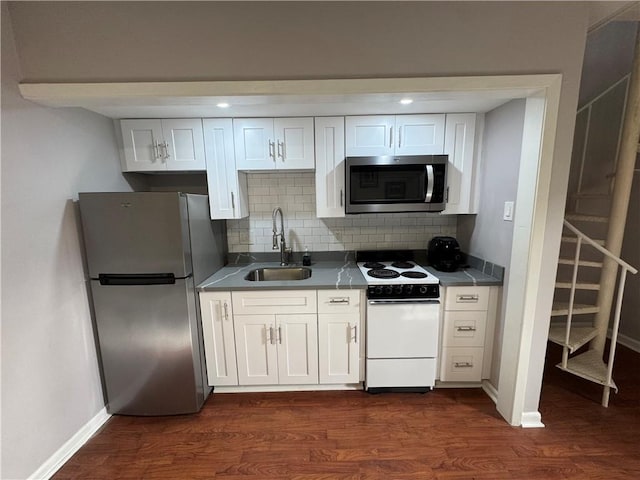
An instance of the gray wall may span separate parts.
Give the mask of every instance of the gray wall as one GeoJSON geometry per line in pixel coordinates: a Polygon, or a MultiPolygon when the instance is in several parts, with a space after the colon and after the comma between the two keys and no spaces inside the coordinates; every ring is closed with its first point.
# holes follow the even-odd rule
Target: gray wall
{"type": "Polygon", "coordinates": [[[121,175],[112,122],[104,117],[82,110],[57,110],[40,107],[22,99],[17,90],[19,71],[6,4],[2,4],[2,136],[1,205],[2,227],[2,467],[0,477],[4,479],[22,479],[32,474],[61,446],[104,407],[90,316],[76,205],[78,191],[130,189],[121,175]]]}
{"type": "MultiPolygon", "coordinates": [[[[245,80],[559,73],[563,75],[550,197],[551,204],[564,203],[587,20],[586,5],[576,2],[509,3],[505,2],[327,2],[227,2],[81,2],[69,4],[58,2],[18,2],[10,4],[23,80],[33,82],[163,80],[245,80]]],[[[5,394],[17,421],[31,418],[41,405],[32,403],[47,390],[46,414],[37,414],[38,426],[23,422],[20,436],[3,443],[8,471],[16,475],[31,471],[100,407],[92,346],[85,341],[90,335],[77,243],[58,243],[76,225],[61,227],[61,207],[77,188],[127,187],[117,176],[116,152],[106,140],[111,128],[97,116],[84,113],[42,109],[18,100],[14,83],[12,101],[32,118],[24,122],[16,112],[8,111],[6,140],[15,153],[23,144],[47,146],[47,151],[15,156],[12,162],[23,161],[3,184],[20,178],[10,192],[37,204],[21,212],[33,225],[22,235],[29,240],[36,232],[50,242],[24,251],[21,244],[15,247],[22,256],[35,255],[32,271],[22,272],[23,283],[13,287],[21,302],[15,310],[34,302],[33,284],[46,293],[31,307],[32,317],[56,330],[73,318],[79,326],[47,337],[33,336],[34,329],[19,314],[14,322],[15,333],[3,342],[16,351],[16,356],[4,354],[3,368],[23,374],[18,387],[5,394]],[[62,364],[29,360],[22,366],[24,343],[30,350],[42,350],[51,358],[66,358],[73,366],[61,375],[71,377],[67,383],[58,379],[62,364]],[[52,264],[77,280],[70,285],[50,273],[43,274],[42,266],[52,264]],[[82,420],[67,411],[70,390],[82,403],[82,420]],[[67,267],[58,255],[75,259],[73,268],[67,267]],[[73,131],[85,142],[69,141],[73,131]]],[[[545,253],[554,254],[557,232],[549,231],[545,239],[545,253]]],[[[560,223],[561,212],[550,208],[546,220],[555,226],[560,223]]],[[[544,266],[541,282],[556,275],[554,265],[544,266]]],[[[534,391],[531,409],[537,407],[537,396],[534,391]]]]}
{"type": "MultiPolygon", "coordinates": [[[[505,267],[509,266],[511,256],[513,233],[513,222],[503,220],[504,201],[515,201],[517,192],[525,109],[525,100],[514,100],[487,113],[485,117],[485,128],[483,141],[482,168],[480,172],[480,186],[479,213],[475,215],[458,216],[458,237],[463,251],[480,258],[505,267]]],[[[498,388],[499,371],[505,308],[508,291],[509,271],[507,267],[505,274],[505,285],[503,289],[502,304],[499,308],[494,345],[494,357],[492,362],[491,381],[498,388]]]]}

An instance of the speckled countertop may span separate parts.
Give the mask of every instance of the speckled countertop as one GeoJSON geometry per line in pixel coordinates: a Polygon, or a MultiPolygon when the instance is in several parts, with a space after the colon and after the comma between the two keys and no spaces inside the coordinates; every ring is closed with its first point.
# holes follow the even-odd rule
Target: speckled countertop
{"type": "MultiPolygon", "coordinates": [[[[256,262],[247,264],[227,265],[197,286],[199,291],[251,290],[260,289],[363,289],[367,288],[367,282],[353,261],[320,261],[311,264],[312,275],[309,279],[288,281],[253,281],[245,280],[245,276],[253,269],[269,267],[279,267],[278,262],[256,262]]],[[[453,272],[443,272],[435,270],[431,267],[425,266],[424,268],[439,279],[442,286],[491,286],[504,284],[501,280],[473,268],[466,268],[453,272]]]]}
{"type": "Polygon", "coordinates": [[[273,262],[259,262],[247,264],[227,265],[197,286],[199,291],[244,290],[267,289],[273,290],[290,289],[365,289],[367,285],[366,281],[353,261],[348,261],[322,261],[311,264],[312,274],[310,278],[302,280],[280,281],[253,281],[245,280],[245,276],[252,270],[259,268],[272,267],[280,267],[279,263],[273,262]]]}

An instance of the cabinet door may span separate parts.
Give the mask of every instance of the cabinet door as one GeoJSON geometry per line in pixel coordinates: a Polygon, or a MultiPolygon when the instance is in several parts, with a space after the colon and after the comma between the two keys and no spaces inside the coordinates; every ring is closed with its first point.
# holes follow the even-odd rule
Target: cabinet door
{"type": "Polygon", "coordinates": [[[239,385],[269,385],[278,384],[278,363],[276,339],[275,316],[271,315],[234,315],[234,323],[238,369],[239,385]]]}
{"type": "Polygon", "coordinates": [[[444,153],[445,126],[445,115],[441,114],[435,114],[433,115],[402,115],[396,116],[396,122],[395,126],[397,131],[396,141],[395,156],[409,155],[440,154],[444,153]]]}
{"type": "Polygon", "coordinates": [[[339,217],[345,217],[344,193],[345,189],[345,173],[344,160],[345,156],[344,141],[344,117],[316,117],[315,122],[315,133],[316,167],[315,171],[316,185],[316,214],[318,218],[339,217]]]}
{"type": "Polygon", "coordinates": [[[276,315],[279,384],[318,384],[318,359],[317,314],[297,314],[295,315],[276,315]]]}
{"type": "Polygon", "coordinates": [[[476,202],[476,186],[474,156],[474,149],[476,133],[476,114],[446,114],[445,143],[444,153],[448,155],[447,182],[446,207],[442,214],[460,214],[477,213],[476,202]]]}
{"type": "Polygon", "coordinates": [[[163,142],[161,120],[133,119],[135,120],[123,120],[120,122],[122,133],[126,171],[152,171],[165,170],[166,167],[160,155],[159,144],[163,142]]]}
{"type": "Polygon", "coordinates": [[[351,116],[345,118],[346,156],[373,156],[394,155],[394,147],[393,130],[395,123],[395,116],[392,115],[388,116],[351,116]]]}
{"type": "Polygon", "coordinates": [[[313,118],[274,118],[274,130],[276,141],[276,169],[312,169],[315,167],[314,152],[314,133],[313,118]]]}
{"type": "Polygon", "coordinates": [[[205,171],[206,167],[202,123],[202,119],[166,119],[162,121],[162,130],[165,144],[161,152],[164,158],[166,165],[166,169],[170,171],[205,171]]]}
{"type": "Polygon", "coordinates": [[[240,188],[241,183],[246,183],[246,174],[237,172],[235,163],[232,119],[204,119],[203,123],[207,173],[207,179],[211,219],[229,219],[242,218],[248,215],[248,204],[247,189],[240,188]]]}
{"type": "Polygon", "coordinates": [[[324,384],[358,383],[359,379],[359,348],[361,332],[359,330],[359,313],[354,314],[318,314],[319,371],[319,383],[324,384]]]}
{"type": "Polygon", "coordinates": [[[200,296],[205,354],[207,369],[208,384],[212,386],[238,385],[235,341],[231,305],[231,292],[201,292],[200,296]]]}
{"type": "Polygon", "coordinates": [[[275,168],[276,158],[276,149],[273,125],[273,119],[250,119],[233,119],[236,166],[237,170],[270,170],[275,168]]]}

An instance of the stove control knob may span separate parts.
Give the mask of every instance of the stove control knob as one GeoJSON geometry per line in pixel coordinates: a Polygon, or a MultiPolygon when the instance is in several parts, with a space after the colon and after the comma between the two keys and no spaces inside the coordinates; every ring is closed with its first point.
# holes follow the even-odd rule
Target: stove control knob
{"type": "Polygon", "coordinates": [[[406,293],[409,294],[413,293],[414,285],[410,285],[412,284],[405,286],[406,293]]]}
{"type": "Polygon", "coordinates": [[[375,293],[379,295],[382,294],[383,290],[383,287],[381,286],[376,286],[375,289],[375,293]]]}
{"type": "Polygon", "coordinates": [[[426,294],[428,290],[428,287],[425,285],[421,286],[420,286],[419,290],[420,294],[426,294]]]}
{"type": "Polygon", "coordinates": [[[393,290],[393,287],[391,286],[386,286],[384,289],[385,294],[389,295],[392,294],[393,290]]]}
{"type": "Polygon", "coordinates": [[[399,285],[395,286],[394,290],[396,294],[402,294],[403,290],[403,286],[402,285],[399,285]]]}

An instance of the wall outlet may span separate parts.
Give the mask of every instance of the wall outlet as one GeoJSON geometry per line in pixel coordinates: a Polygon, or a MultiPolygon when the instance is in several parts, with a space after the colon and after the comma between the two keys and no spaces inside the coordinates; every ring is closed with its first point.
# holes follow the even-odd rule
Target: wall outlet
{"type": "Polygon", "coordinates": [[[513,221],[514,206],[514,202],[512,201],[507,201],[504,203],[503,220],[508,221],[513,221]]]}

